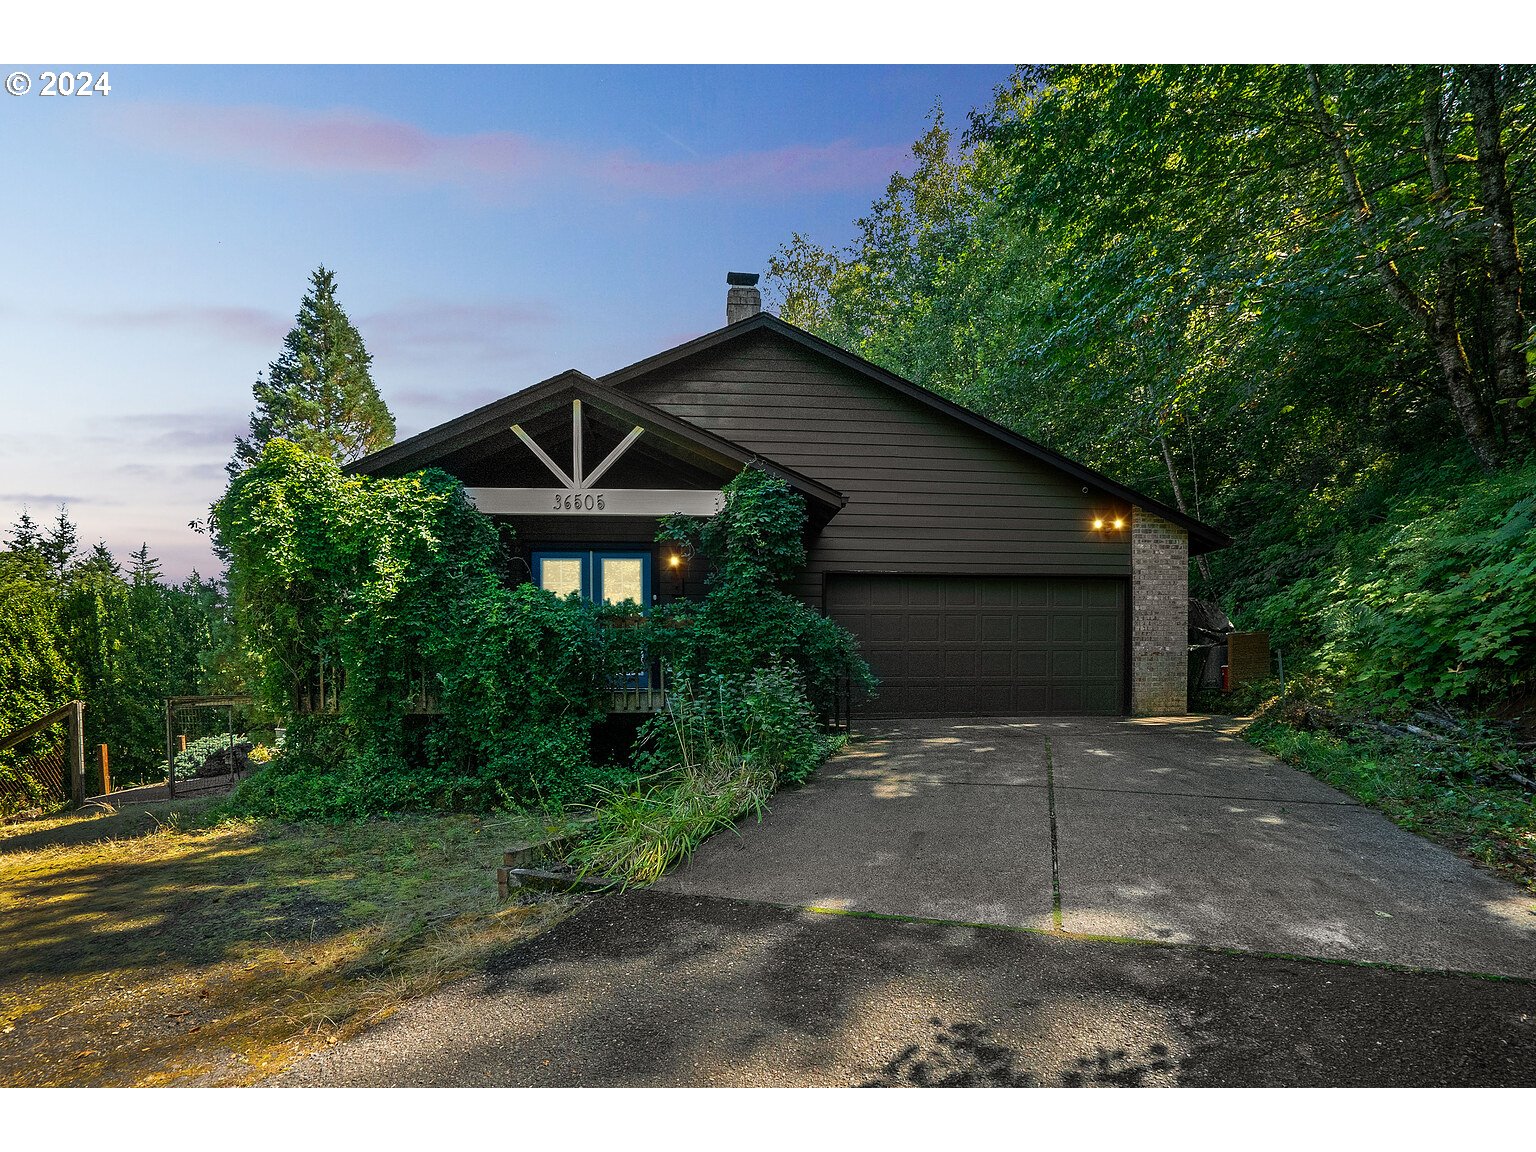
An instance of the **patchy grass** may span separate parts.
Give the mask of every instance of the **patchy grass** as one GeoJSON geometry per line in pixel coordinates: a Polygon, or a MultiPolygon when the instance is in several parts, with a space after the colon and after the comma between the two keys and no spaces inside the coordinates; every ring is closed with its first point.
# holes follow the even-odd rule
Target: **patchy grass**
{"type": "Polygon", "coordinates": [[[0,1086],[243,1084],[260,1080],[309,1051],[335,1043],[448,979],[473,972],[492,954],[548,928],[575,905],[567,898],[498,905],[494,874],[507,832],[496,824],[463,815],[301,826],[252,821],[212,822],[206,799],[47,818],[0,827],[0,921],[5,927],[0,957],[0,1086]]]}
{"type": "Polygon", "coordinates": [[[1536,892],[1536,796],[1514,784],[1494,784],[1477,771],[1476,753],[1370,740],[1349,740],[1324,732],[1303,731],[1279,721],[1262,718],[1248,727],[1245,738],[1272,754],[1380,810],[1399,825],[1442,844],[1536,892]]]}

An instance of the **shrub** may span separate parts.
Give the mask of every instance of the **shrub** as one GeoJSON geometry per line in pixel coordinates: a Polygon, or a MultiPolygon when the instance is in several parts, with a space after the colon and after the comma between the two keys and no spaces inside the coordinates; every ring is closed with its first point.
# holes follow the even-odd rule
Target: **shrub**
{"type": "Polygon", "coordinates": [[[801,784],[839,743],[822,732],[794,669],[778,665],[738,679],[719,677],[679,684],[669,696],[668,711],[651,719],[642,729],[636,766],[644,774],[639,787],[607,791],[572,859],[583,872],[597,872],[637,885],[651,882],[710,835],[747,815],[761,816],[773,791],[781,783],[801,784]]]}
{"type": "Polygon", "coordinates": [[[241,789],[247,811],[335,817],[428,808],[489,807],[504,795],[535,801],[578,795],[597,777],[590,756],[591,727],[602,717],[607,644],[592,607],[528,586],[507,589],[497,528],[468,502],[457,479],[434,470],[383,480],[344,475],[333,462],[275,439],[252,467],[236,478],[214,513],[220,539],[231,555],[230,585],[235,614],[262,700],[277,715],[292,715],[307,678],[322,666],[343,674],[337,717],[300,717],[290,728],[284,755],[241,789]],[[415,715],[424,683],[441,714],[430,719],[415,715]]]}
{"type": "Polygon", "coordinates": [[[738,681],[759,670],[779,665],[792,666],[816,715],[831,715],[839,682],[846,678],[855,694],[869,694],[877,683],[865,661],[860,657],[852,634],[790,593],[790,585],[805,567],[804,529],[806,518],[804,502],[782,479],[750,466],[725,487],[726,508],[709,520],[676,515],[664,521],[658,538],[703,558],[709,566],[708,590],[701,603],[677,602],[656,614],[650,629],[655,649],[683,679],[721,676],[738,681]]]}
{"type": "Polygon", "coordinates": [[[1476,705],[1519,693],[1536,678],[1536,467],[1530,464],[1466,486],[1448,503],[1439,491],[1420,492],[1394,510],[1386,522],[1342,539],[1325,570],[1270,599],[1261,610],[1261,620],[1275,635],[1314,649],[1310,667],[1336,686],[1345,704],[1392,709],[1425,697],[1476,705]]]}

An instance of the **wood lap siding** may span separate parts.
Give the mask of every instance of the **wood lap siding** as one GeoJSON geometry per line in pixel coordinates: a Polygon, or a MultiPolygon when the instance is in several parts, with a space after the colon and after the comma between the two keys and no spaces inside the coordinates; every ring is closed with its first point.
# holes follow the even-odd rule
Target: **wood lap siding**
{"type": "Polygon", "coordinates": [[[640,399],[841,491],[849,501],[813,543],[810,572],[814,580],[831,571],[993,575],[1039,574],[1128,575],[1130,567],[1128,532],[1107,539],[1089,530],[1093,515],[1128,515],[1128,509],[1095,492],[1084,496],[1081,483],[961,422],[770,333],[762,333],[629,382],[622,387],[640,399]]]}

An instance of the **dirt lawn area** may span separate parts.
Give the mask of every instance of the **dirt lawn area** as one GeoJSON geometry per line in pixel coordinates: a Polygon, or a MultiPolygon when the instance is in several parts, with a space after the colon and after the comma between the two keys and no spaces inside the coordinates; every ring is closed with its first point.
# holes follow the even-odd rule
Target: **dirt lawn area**
{"type": "Polygon", "coordinates": [[[526,904],[498,903],[494,870],[509,834],[493,820],[444,816],[336,825],[293,826],[251,821],[211,823],[205,799],[27,821],[0,827],[0,1086],[234,1085],[259,1081],[301,1056],[346,1038],[443,982],[476,970],[492,953],[535,936],[561,919],[573,904],[557,896],[526,904]]]}

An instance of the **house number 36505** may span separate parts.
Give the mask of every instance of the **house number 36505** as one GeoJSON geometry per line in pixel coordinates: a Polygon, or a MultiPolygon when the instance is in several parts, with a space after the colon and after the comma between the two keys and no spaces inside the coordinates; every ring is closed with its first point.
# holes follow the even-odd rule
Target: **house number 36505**
{"type": "Polygon", "coordinates": [[[558,493],[554,495],[553,511],[587,512],[604,510],[606,506],[605,496],[601,493],[558,493]]]}

